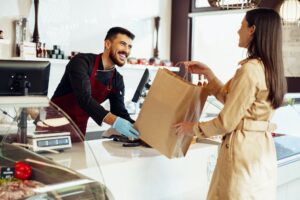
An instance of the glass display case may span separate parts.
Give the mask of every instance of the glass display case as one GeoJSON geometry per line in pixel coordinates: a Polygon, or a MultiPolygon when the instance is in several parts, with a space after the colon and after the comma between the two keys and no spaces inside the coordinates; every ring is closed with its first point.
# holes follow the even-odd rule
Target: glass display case
{"type": "MultiPolygon", "coordinates": [[[[278,163],[280,166],[295,161],[300,160],[300,123],[299,125],[300,117],[300,93],[290,93],[285,96],[284,105],[277,109],[271,121],[277,125],[277,129],[272,133],[274,139],[276,150],[278,163]]],[[[206,121],[216,117],[219,113],[223,106],[216,98],[210,96],[207,100],[204,108],[201,117],[200,121],[206,121]]]]}
{"type": "Polygon", "coordinates": [[[0,199],[28,199],[32,200],[39,199],[98,199],[114,199],[109,190],[105,185],[99,164],[95,158],[90,146],[84,142],[82,133],[67,116],[55,105],[49,102],[46,97],[29,97],[0,97],[0,173],[0,199]],[[64,159],[64,154],[68,154],[70,150],[84,153],[90,157],[77,157],[76,161],[82,165],[76,163],[77,169],[68,168],[73,164],[64,159]],[[85,171],[91,168],[92,174],[83,174],[83,167],[85,171]]]}
{"type": "Polygon", "coordinates": [[[273,134],[274,139],[277,153],[277,159],[280,165],[284,165],[295,161],[300,160],[300,123],[299,125],[300,117],[300,93],[290,93],[285,96],[285,102],[283,106],[277,109],[272,119],[273,122],[276,123],[277,127],[273,134]]]}

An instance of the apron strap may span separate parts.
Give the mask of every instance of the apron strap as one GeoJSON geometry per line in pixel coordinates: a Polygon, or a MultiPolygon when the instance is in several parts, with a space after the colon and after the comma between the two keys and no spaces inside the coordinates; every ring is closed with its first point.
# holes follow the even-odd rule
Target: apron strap
{"type": "MultiPolygon", "coordinates": [[[[95,77],[97,73],[98,68],[100,60],[100,58],[101,54],[97,55],[94,65],[90,80],[92,86],[93,85],[95,84],[95,77]]],[[[106,87],[108,91],[111,91],[113,88],[113,79],[115,75],[116,71],[115,69],[114,72],[113,72],[111,77],[110,78],[108,85],[106,87]]]]}
{"type": "Polygon", "coordinates": [[[95,78],[97,71],[99,65],[100,59],[101,54],[97,55],[93,68],[92,73],[90,78],[91,84],[92,85],[94,85],[95,81],[95,78]]]}

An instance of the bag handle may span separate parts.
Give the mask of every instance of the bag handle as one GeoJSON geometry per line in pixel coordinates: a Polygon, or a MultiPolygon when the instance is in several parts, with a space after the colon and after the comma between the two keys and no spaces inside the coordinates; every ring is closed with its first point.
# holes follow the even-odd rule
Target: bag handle
{"type": "Polygon", "coordinates": [[[189,77],[188,79],[190,73],[186,70],[183,76],[183,79],[187,81],[189,81],[189,77]]]}
{"type": "Polygon", "coordinates": [[[174,66],[179,67],[179,76],[183,77],[181,78],[183,79],[189,82],[190,82],[190,73],[189,73],[187,69],[186,71],[186,67],[184,63],[184,62],[179,62],[174,66]]]}

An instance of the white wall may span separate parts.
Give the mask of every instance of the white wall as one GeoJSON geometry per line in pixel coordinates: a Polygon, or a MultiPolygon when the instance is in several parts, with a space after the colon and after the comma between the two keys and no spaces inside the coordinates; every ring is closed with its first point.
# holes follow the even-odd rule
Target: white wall
{"type": "MultiPolygon", "coordinates": [[[[57,44],[68,54],[72,51],[89,52],[97,53],[103,51],[103,41],[108,29],[113,26],[121,26],[127,28],[133,32],[136,36],[131,56],[139,58],[149,58],[153,56],[154,38],[154,23],[153,18],[157,16],[161,17],[159,35],[159,54],[161,59],[170,59],[170,35],[171,13],[171,0],[84,0],[40,0],[39,9],[39,28],[40,40],[46,43],[50,49],[52,45],[57,44]]],[[[34,8],[32,0],[0,0],[0,29],[4,30],[6,39],[13,41],[14,29],[12,22],[20,16],[28,17],[30,34],[32,35],[34,24],[34,8]]]]}
{"type": "Polygon", "coordinates": [[[245,10],[237,10],[224,12],[223,11],[215,12],[207,12],[196,15],[193,18],[192,46],[192,60],[197,60],[205,63],[212,69],[219,79],[225,83],[233,76],[236,71],[238,67],[238,62],[245,58],[246,54],[246,49],[238,47],[239,37],[237,32],[240,28],[241,22],[245,14],[245,10]]]}
{"type": "Polygon", "coordinates": [[[25,16],[25,17],[29,15],[30,8],[32,3],[31,0],[0,0],[0,30],[4,30],[4,36],[5,40],[0,40],[0,58],[4,58],[11,57],[13,53],[13,41],[15,32],[14,31],[14,20],[19,19],[17,18],[21,16],[25,16]]]}

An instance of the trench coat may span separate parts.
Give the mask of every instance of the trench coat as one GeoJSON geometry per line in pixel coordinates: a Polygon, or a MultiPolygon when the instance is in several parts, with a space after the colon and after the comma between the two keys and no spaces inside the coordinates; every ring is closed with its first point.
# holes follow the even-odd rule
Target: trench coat
{"type": "Polygon", "coordinates": [[[274,142],[271,133],[275,128],[274,124],[269,122],[274,110],[267,98],[269,93],[267,88],[263,64],[258,58],[240,61],[240,67],[232,79],[224,85],[217,79],[215,79],[209,83],[206,88],[210,95],[214,95],[218,100],[224,103],[224,107],[217,117],[209,121],[197,123],[193,128],[197,136],[201,138],[219,135],[223,135],[223,140],[220,149],[215,169],[211,181],[207,197],[210,200],[261,200],[269,200],[276,199],[277,165],[276,152],[274,142]]]}

